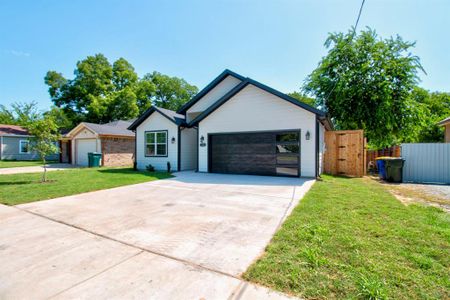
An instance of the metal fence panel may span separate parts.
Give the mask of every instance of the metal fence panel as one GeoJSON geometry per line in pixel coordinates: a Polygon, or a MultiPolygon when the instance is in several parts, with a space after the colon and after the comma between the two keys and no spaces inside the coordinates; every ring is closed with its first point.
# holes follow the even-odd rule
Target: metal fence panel
{"type": "Polygon", "coordinates": [[[402,156],[405,160],[403,171],[403,182],[430,183],[441,183],[450,184],[450,143],[421,143],[419,144],[401,144],[401,150],[402,156]]]}

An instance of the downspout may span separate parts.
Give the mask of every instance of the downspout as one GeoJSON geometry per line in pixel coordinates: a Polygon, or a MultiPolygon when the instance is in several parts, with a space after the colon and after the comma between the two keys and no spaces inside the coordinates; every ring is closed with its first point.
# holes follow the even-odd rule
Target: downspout
{"type": "Polygon", "coordinates": [[[197,130],[197,144],[196,142],[197,149],[197,155],[196,159],[197,157],[196,166],[196,172],[199,172],[199,153],[200,155],[199,150],[199,125],[198,123],[197,130]]]}
{"type": "Polygon", "coordinates": [[[61,139],[57,142],[59,142],[59,163],[62,163],[62,141],[61,139]]]}
{"type": "Polygon", "coordinates": [[[0,136],[0,160],[2,159],[3,149],[3,136],[0,136]]]}
{"type": "Polygon", "coordinates": [[[136,172],[137,168],[137,131],[135,130],[132,131],[135,133],[135,146],[134,153],[133,168],[136,172]]]}
{"type": "Polygon", "coordinates": [[[181,170],[181,127],[182,126],[178,125],[178,130],[177,147],[177,171],[180,172],[181,170]]]}
{"type": "Polygon", "coordinates": [[[315,128],[316,134],[315,133],[316,139],[315,143],[316,159],[316,168],[315,175],[316,178],[320,178],[319,163],[319,137],[320,133],[319,128],[319,121],[316,114],[316,130],[315,128]]]}

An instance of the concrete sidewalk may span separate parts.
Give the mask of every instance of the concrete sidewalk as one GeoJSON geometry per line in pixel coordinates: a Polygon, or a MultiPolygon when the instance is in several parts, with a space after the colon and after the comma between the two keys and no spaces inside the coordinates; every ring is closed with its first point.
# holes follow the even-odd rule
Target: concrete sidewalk
{"type": "MultiPolygon", "coordinates": [[[[34,173],[43,172],[43,167],[41,166],[28,166],[26,167],[22,167],[4,168],[0,168],[0,175],[12,174],[29,173],[34,173]]],[[[59,163],[61,164],[53,164],[47,165],[47,171],[55,171],[60,170],[73,169],[74,167],[73,165],[64,163],[59,163]]]]}

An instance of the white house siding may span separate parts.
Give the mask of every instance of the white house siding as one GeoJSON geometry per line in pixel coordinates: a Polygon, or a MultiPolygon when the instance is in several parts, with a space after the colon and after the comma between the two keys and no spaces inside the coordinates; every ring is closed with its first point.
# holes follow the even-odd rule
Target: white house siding
{"type": "Polygon", "coordinates": [[[198,114],[194,114],[190,115],[190,113],[196,113],[204,111],[241,82],[242,81],[230,75],[228,76],[204,96],[195,104],[187,110],[187,121],[189,122],[198,114]]]}
{"type": "Polygon", "coordinates": [[[177,155],[178,151],[177,146],[177,140],[173,145],[171,142],[172,137],[175,137],[176,141],[178,138],[178,126],[162,115],[159,112],[155,112],[136,128],[136,160],[138,169],[145,169],[147,165],[151,164],[157,170],[167,170],[167,162],[170,162],[172,171],[177,171],[177,155]],[[168,157],[145,157],[145,131],[156,131],[159,130],[168,130],[168,157]]]}
{"type": "MultiPolygon", "coordinates": [[[[204,136],[206,141],[209,133],[232,132],[263,131],[301,129],[301,157],[300,168],[301,176],[308,177],[315,177],[316,142],[315,138],[316,130],[316,118],[315,114],[294,105],[280,98],[252,85],[249,85],[200,122],[199,127],[199,137],[204,136]],[[311,136],[310,140],[305,140],[305,135],[308,130],[311,136]]],[[[208,145],[204,147],[199,147],[199,172],[207,172],[207,167],[208,145]]]]}
{"type": "Polygon", "coordinates": [[[196,170],[197,154],[197,130],[193,128],[185,128],[181,130],[181,152],[180,157],[181,161],[180,170],[196,170]]]}

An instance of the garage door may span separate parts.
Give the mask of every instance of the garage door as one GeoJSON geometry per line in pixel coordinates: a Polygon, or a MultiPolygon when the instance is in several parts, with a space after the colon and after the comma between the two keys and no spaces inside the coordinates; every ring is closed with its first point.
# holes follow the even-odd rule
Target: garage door
{"type": "Polygon", "coordinates": [[[79,139],[81,140],[76,140],[76,145],[77,157],[76,155],[77,160],[76,161],[77,165],[86,166],[88,166],[88,153],[91,152],[96,152],[96,139],[79,139]]]}
{"type": "Polygon", "coordinates": [[[234,133],[228,134],[215,134],[209,135],[209,172],[218,173],[244,174],[257,175],[284,176],[300,176],[300,144],[299,139],[300,135],[300,131],[283,131],[281,132],[234,133]]]}

